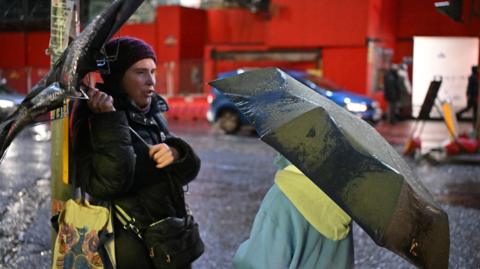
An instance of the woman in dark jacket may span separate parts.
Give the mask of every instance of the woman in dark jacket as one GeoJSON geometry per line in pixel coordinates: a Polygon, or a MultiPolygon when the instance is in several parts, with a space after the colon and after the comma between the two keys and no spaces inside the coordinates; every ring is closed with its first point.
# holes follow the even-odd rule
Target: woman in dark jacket
{"type": "MultiPolygon", "coordinates": [[[[154,91],[155,82],[156,56],[150,46],[140,40],[128,37],[123,37],[108,42],[105,47],[107,55],[110,57],[108,74],[102,74],[104,84],[88,91],[89,99],[86,105],[79,105],[73,121],[75,168],[76,181],[90,195],[95,199],[112,202],[120,206],[139,223],[146,225],[170,216],[183,217],[186,213],[183,191],[183,186],[195,178],[200,168],[200,161],[192,149],[186,142],[170,133],[162,113],[168,110],[166,102],[154,91]]],[[[122,224],[116,218],[114,221],[116,258],[117,268],[154,268],[145,246],[131,231],[124,230],[122,224]]]]}

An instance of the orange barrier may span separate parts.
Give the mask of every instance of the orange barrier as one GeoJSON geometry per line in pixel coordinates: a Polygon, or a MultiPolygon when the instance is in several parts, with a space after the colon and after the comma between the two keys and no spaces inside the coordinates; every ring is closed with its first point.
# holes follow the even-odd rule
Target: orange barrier
{"type": "Polygon", "coordinates": [[[186,97],[178,96],[167,98],[167,102],[169,106],[169,111],[165,115],[169,120],[180,121],[206,121],[206,114],[209,108],[209,105],[207,101],[207,96],[190,96],[186,97]]]}

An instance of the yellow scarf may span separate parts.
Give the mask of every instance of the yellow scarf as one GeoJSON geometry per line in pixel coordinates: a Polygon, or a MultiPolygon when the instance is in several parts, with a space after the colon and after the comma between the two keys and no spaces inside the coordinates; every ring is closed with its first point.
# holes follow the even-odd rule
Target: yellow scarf
{"type": "Polygon", "coordinates": [[[275,182],[279,188],[299,211],[308,222],[319,232],[328,239],[337,241],[346,237],[349,232],[351,219],[349,215],[345,213],[342,209],[295,166],[290,165],[282,170],[278,171],[275,177],[275,182]]]}

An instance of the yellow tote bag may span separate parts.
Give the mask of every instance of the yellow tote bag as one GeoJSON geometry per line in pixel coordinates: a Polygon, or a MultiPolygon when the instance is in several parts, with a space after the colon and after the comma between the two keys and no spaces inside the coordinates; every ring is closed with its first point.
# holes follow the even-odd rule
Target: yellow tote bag
{"type": "Polygon", "coordinates": [[[64,208],[60,214],[58,222],[59,226],[54,248],[52,269],[66,269],[70,268],[75,269],[91,268],[96,269],[107,269],[115,266],[112,217],[108,208],[101,206],[90,205],[87,200],[83,203],[70,199],[65,204],[64,208]],[[104,264],[101,257],[101,252],[104,258],[108,258],[111,261],[104,264]]]}

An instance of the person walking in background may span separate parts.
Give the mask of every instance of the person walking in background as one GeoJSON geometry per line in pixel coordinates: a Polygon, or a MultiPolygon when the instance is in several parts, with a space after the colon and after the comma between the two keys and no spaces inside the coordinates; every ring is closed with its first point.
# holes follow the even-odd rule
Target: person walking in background
{"type": "Polygon", "coordinates": [[[384,80],[384,99],[388,102],[387,119],[388,123],[393,124],[396,120],[397,109],[400,96],[398,69],[397,65],[393,64],[385,71],[384,80]]]}
{"type": "MultiPolygon", "coordinates": [[[[185,218],[187,212],[184,197],[183,187],[196,177],[200,168],[200,160],[188,143],[169,132],[165,118],[161,114],[169,109],[164,99],[155,93],[156,57],[151,47],[141,40],[129,37],[122,37],[109,41],[105,46],[106,54],[111,57],[108,73],[102,75],[104,84],[97,84],[98,89],[90,88],[88,92],[89,100],[85,103],[79,103],[73,120],[74,153],[76,182],[95,200],[106,201],[119,206],[131,216],[140,227],[147,227],[152,223],[171,217],[185,218]]],[[[155,268],[149,251],[137,235],[125,229],[118,218],[113,218],[116,264],[118,269],[155,268]]],[[[183,268],[191,268],[188,263],[183,268]]]]}
{"type": "Polygon", "coordinates": [[[275,177],[275,182],[264,198],[254,221],[249,238],[240,245],[234,257],[233,264],[236,269],[245,269],[284,268],[293,269],[300,268],[304,269],[327,268],[344,269],[353,268],[354,262],[353,236],[351,228],[351,218],[332,200],[298,169],[282,156],[278,155],[276,159],[276,164],[279,169],[275,177]]]}
{"type": "Polygon", "coordinates": [[[401,63],[403,64],[400,64],[398,69],[397,72],[399,78],[402,85],[403,90],[409,95],[413,94],[412,93],[411,85],[408,72],[408,65],[405,63],[401,63]]]}
{"type": "Polygon", "coordinates": [[[408,67],[406,63],[401,63],[397,71],[398,78],[399,98],[397,110],[397,114],[398,118],[402,120],[410,118],[412,113],[412,92],[411,85],[408,73],[408,67]]]}
{"type": "Polygon", "coordinates": [[[472,66],[471,69],[471,73],[468,79],[467,89],[466,92],[467,102],[467,106],[458,112],[457,113],[457,119],[461,119],[463,113],[467,112],[468,111],[473,108],[473,125],[475,129],[475,126],[477,117],[478,101],[478,86],[479,88],[478,82],[479,84],[478,77],[478,66],[472,66]]]}

